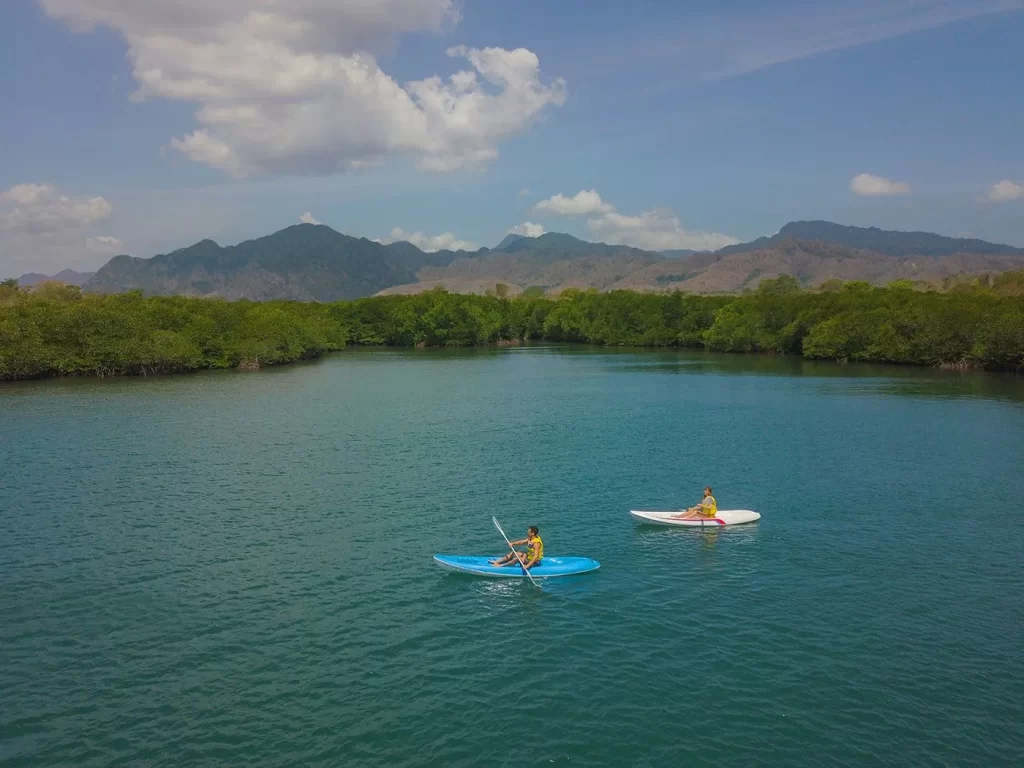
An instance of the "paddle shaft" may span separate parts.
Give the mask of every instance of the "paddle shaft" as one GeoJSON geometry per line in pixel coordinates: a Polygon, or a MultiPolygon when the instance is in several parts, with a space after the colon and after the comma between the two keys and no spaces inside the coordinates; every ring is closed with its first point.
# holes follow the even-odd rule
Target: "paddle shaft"
{"type": "Polygon", "coordinates": [[[492,516],[492,520],[495,526],[499,531],[509,547],[511,552],[515,555],[520,566],[531,582],[534,586],[538,586],[536,582],[523,562],[519,559],[518,554],[512,545],[496,518],[492,516]]]}

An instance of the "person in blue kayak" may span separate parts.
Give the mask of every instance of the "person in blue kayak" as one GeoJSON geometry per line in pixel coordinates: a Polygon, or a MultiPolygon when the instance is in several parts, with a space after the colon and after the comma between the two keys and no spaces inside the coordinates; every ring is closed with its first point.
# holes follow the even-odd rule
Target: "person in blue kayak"
{"type": "Polygon", "coordinates": [[[697,505],[681,512],[682,513],[672,516],[677,519],[689,519],[714,518],[717,514],[717,503],[712,494],[712,488],[708,485],[704,490],[704,499],[697,505]]]}
{"type": "Polygon", "coordinates": [[[527,549],[525,553],[513,550],[500,559],[489,561],[491,565],[500,567],[514,564],[521,565],[528,570],[540,563],[543,557],[544,546],[537,527],[529,526],[526,539],[509,542],[513,547],[517,546],[526,545],[527,549]]]}

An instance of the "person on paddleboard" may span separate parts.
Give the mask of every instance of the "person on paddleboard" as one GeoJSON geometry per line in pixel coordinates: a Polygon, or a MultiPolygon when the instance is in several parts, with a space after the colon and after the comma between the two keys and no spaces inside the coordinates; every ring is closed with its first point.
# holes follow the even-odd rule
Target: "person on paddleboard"
{"type": "Polygon", "coordinates": [[[699,504],[673,516],[678,519],[689,519],[714,518],[717,514],[717,503],[712,494],[712,488],[708,485],[704,490],[704,498],[699,504]]]}
{"type": "Polygon", "coordinates": [[[500,559],[489,561],[492,566],[506,566],[514,564],[520,564],[528,570],[538,564],[542,559],[544,546],[537,527],[529,526],[526,539],[509,542],[513,546],[527,545],[527,549],[525,553],[513,550],[500,559]]]}

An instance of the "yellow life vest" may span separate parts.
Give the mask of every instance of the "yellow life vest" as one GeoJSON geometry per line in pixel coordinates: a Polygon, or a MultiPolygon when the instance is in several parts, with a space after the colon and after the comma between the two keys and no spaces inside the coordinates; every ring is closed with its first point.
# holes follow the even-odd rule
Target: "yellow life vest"
{"type": "Polygon", "coordinates": [[[535,561],[540,561],[543,557],[544,546],[541,537],[538,535],[533,538],[533,540],[528,542],[528,548],[530,553],[536,553],[535,561]]]}
{"type": "Polygon", "coordinates": [[[715,517],[717,514],[717,503],[713,496],[707,496],[701,504],[702,509],[701,514],[707,517],[715,517]]]}

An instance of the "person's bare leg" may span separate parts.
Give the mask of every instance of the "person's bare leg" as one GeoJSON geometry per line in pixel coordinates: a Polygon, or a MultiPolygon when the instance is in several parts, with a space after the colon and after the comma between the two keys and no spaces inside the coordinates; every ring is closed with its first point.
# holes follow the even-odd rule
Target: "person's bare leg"
{"type": "Polygon", "coordinates": [[[510,553],[506,557],[507,561],[500,564],[501,565],[509,565],[513,564],[525,566],[525,564],[528,560],[527,556],[523,553],[516,551],[514,553],[510,553]]]}
{"type": "Polygon", "coordinates": [[[695,507],[686,510],[682,513],[673,516],[674,519],[693,519],[697,517],[699,512],[699,508],[695,507]]]}

